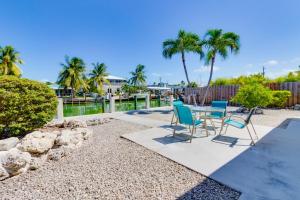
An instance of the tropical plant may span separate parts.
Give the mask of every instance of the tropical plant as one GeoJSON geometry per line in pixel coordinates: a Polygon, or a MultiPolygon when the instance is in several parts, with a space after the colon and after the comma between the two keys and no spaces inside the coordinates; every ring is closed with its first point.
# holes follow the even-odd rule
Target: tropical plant
{"type": "Polygon", "coordinates": [[[33,130],[41,127],[48,122],[52,120],[55,115],[56,111],[57,102],[57,98],[54,91],[45,84],[43,83],[22,78],[18,78],[14,76],[1,76],[0,79],[0,139],[12,136],[17,136],[28,133],[33,130]]]}
{"type": "Polygon", "coordinates": [[[274,107],[276,107],[281,108],[285,106],[289,97],[291,96],[291,92],[286,90],[274,90],[276,91],[272,91],[272,99],[270,104],[269,105],[269,106],[274,107]]]}
{"type": "Polygon", "coordinates": [[[215,63],[217,55],[221,56],[224,59],[226,59],[228,55],[228,50],[230,50],[230,52],[237,53],[239,52],[240,46],[239,36],[236,34],[232,32],[223,33],[222,29],[211,29],[213,30],[208,30],[206,34],[205,33],[205,38],[203,42],[204,45],[207,49],[205,61],[207,65],[210,64],[210,73],[206,90],[202,102],[203,106],[206,99],[212,78],[215,63]]]}
{"type": "Polygon", "coordinates": [[[104,93],[104,87],[103,89],[104,84],[106,84],[110,85],[110,83],[108,79],[107,78],[108,74],[107,72],[107,68],[105,64],[103,63],[93,63],[94,68],[90,74],[89,73],[91,83],[96,89],[97,93],[101,96],[102,96],[106,93],[104,93]]]}
{"type": "Polygon", "coordinates": [[[140,64],[138,66],[137,64],[135,71],[130,72],[131,76],[133,76],[129,79],[129,83],[135,86],[140,86],[145,84],[146,82],[146,78],[147,78],[145,74],[146,73],[145,70],[145,66],[140,64]]]}
{"type": "Polygon", "coordinates": [[[202,50],[202,42],[199,38],[197,34],[186,32],[183,30],[179,30],[178,34],[176,39],[168,39],[163,42],[163,51],[162,53],[165,58],[170,59],[176,54],[181,54],[181,57],[187,82],[189,84],[190,84],[190,80],[188,75],[185,57],[185,53],[187,53],[191,52],[199,54],[201,59],[204,55],[204,54],[202,50]]]}
{"type": "Polygon", "coordinates": [[[198,87],[198,84],[196,82],[192,81],[192,83],[191,81],[189,85],[188,83],[188,87],[194,88],[198,87]]]}
{"type": "Polygon", "coordinates": [[[90,92],[91,87],[90,86],[90,79],[89,79],[84,75],[83,74],[83,79],[81,87],[82,91],[83,91],[85,103],[86,101],[86,95],[89,91],[90,92]]]}
{"type": "Polygon", "coordinates": [[[186,85],[184,81],[182,80],[180,83],[181,86],[185,86],[186,85]]]}
{"type": "Polygon", "coordinates": [[[58,84],[66,89],[66,88],[70,87],[72,91],[72,95],[71,96],[73,102],[74,94],[74,93],[80,89],[84,82],[83,78],[85,70],[85,64],[83,60],[77,57],[74,57],[70,59],[67,55],[65,58],[65,63],[63,63],[61,64],[63,68],[59,75],[57,82],[57,84],[58,84]]]}
{"type": "Polygon", "coordinates": [[[23,60],[19,57],[19,52],[18,52],[11,46],[6,46],[3,48],[0,47],[0,75],[13,75],[19,77],[20,77],[22,73],[20,68],[19,68],[18,64],[23,64],[23,60]]]}
{"type": "Polygon", "coordinates": [[[295,71],[297,72],[289,72],[287,75],[281,76],[275,79],[274,81],[278,83],[289,82],[300,82],[300,71],[295,71]]]}
{"type": "Polygon", "coordinates": [[[254,74],[247,76],[241,76],[234,78],[219,78],[213,81],[212,80],[210,86],[232,85],[238,85],[242,86],[244,85],[253,83],[266,84],[271,82],[271,80],[263,76],[262,74],[258,73],[259,74],[254,74]]]}
{"type": "Polygon", "coordinates": [[[129,95],[137,93],[141,91],[144,92],[148,91],[147,87],[143,85],[137,85],[137,86],[126,83],[127,84],[122,85],[121,90],[125,93],[129,95]]]}
{"type": "Polygon", "coordinates": [[[241,87],[238,92],[232,99],[231,101],[242,105],[249,109],[253,108],[257,106],[264,107],[268,106],[271,103],[272,99],[272,91],[261,84],[255,83],[251,84],[249,84],[241,87]]]}

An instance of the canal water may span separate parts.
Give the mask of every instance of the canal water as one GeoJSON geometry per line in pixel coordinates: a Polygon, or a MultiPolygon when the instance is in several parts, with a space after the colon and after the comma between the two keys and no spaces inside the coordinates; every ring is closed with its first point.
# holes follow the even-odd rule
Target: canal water
{"type": "MultiPolygon", "coordinates": [[[[101,113],[108,112],[109,108],[109,102],[105,102],[104,109],[103,111],[103,107],[102,103],[92,103],[88,102],[86,103],[82,102],[84,103],[64,104],[64,117],[76,116],[85,115],[96,114],[101,113]]],[[[115,103],[115,111],[126,111],[135,110],[134,101],[135,100],[122,100],[121,102],[117,101],[115,103]]],[[[150,107],[159,107],[171,105],[167,102],[162,100],[160,102],[156,99],[154,99],[150,101],[150,107]]],[[[145,100],[139,100],[138,99],[136,108],[137,110],[141,109],[145,109],[145,100]]]]}

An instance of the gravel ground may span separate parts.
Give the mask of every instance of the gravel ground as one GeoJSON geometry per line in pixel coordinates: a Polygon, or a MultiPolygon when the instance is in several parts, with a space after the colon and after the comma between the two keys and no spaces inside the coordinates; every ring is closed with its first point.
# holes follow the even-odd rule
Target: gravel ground
{"type": "Polygon", "coordinates": [[[240,194],[236,191],[220,184],[161,156],[140,146],[119,137],[123,134],[148,128],[147,127],[118,120],[112,120],[112,122],[100,126],[94,127],[94,135],[80,148],[71,155],[56,162],[52,161],[47,163],[41,168],[0,182],[0,198],[3,199],[116,199],[174,199],[178,198],[183,199],[238,199],[240,194]]]}
{"type": "MultiPolygon", "coordinates": [[[[273,127],[281,126],[286,121],[284,120],[295,118],[300,118],[300,111],[296,110],[280,109],[264,109],[264,114],[261,114],[253,115],[252,119],[253,123],[257,125],[261,125],[273,127]]],[[[140,117],[144,117],[152,119],[165,121],[170,123],[173,113],[170,109],[171,108],[164,107],[166,108],[161,108],[156,110],[144,111],[140,111],[132,112],[132,114],[137,115],[140,117]]],[[[237,110],[237,107],[228,107],[228,111],[233,111],[237,110]]],[[[238,114],[246,117],[247,114],[238,114]]]]}

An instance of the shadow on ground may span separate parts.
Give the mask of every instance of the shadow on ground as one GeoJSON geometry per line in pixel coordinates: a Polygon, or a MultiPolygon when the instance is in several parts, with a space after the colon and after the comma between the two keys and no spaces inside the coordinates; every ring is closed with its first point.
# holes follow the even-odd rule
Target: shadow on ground
{"type": "Polygon", "coordinates": [[[170,114],[174,111],[170,110],[166,110],[158,109],[156,110],[138,110],[130,111],[126,112],[126,114],[131,115],[146,115],[155,113],[164,114],[170,114]]]}
{"type": "MultiPolygon", "coordinates": [[[[209,176],[214,180],[219,181],[239,191],[242,191],[241,199],[250,199],[254,200],[259,199],[287,199],[285,200],[299,199],[300,183],[300,173],[299,169],[300,161],[297,153],[300,152],[300,136],[299,132],[300,128],[300,118],[288,118],[258,141],[255,146],[249,148],[222,166],[209,176]]],[[[197,199],[198,189],[201,195],[201,188],[205,183],[202,182],[181,196],[179,199],[197,199]]],[[[226,143],[229,138],[223,138],[223,136],[217,136],[218,141],[226,143]]]]}

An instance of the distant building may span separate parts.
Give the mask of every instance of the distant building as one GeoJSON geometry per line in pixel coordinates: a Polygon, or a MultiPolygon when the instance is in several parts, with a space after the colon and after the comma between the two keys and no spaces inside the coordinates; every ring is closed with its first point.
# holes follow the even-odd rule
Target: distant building
{"type": "Polygon", "coordinates": [[[104,86],[104,90],[108,95],[108,93],[113,94],[114,94],[118,91],[121,91],[121,87],[128,81],[124,78],[111,75],[110,75],[106,78],[109,80],[110,84],[111,85],[105,84],[104,86]]]}
{"type": "Polygon", "coordinates": [[[155,91],[155,93],[161,93],[169,91],[173,93],[173,94],[180,93],[184,92],[184,87],[186,87],[178,84],[174,85],[166,83],[160,82],[161,83],[150,85],[148,85],[147,88],[152,91],[155,91]]]}
{"type": "MultiPolygon", "coordinates": [[[[110,75],[106,78],[109,80],[110,84],[104,84],[103,88],[106,94],[114,94],[118,91],[121,91],[121,87],[128,81],[124,78],[111,75],[110,75]]],[[[57,96],[70,96],[72,92],[71,88],[65,88],[61,87],[58,85],[54,83],[48,86],[55,90],[55,92],[57,96]]]]}

